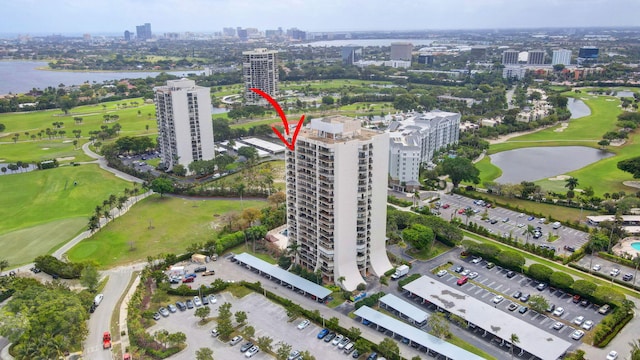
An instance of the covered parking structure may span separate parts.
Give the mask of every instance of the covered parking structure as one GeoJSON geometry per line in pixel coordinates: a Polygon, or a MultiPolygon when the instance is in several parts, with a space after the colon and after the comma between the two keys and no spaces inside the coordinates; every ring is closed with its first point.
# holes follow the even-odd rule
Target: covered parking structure
{"type": "Polygon", "coordinates": [[[403,289],[421,298],[425,301],[436,305],[439,309],[458,316],[467,321],[470,326],[476,326],[484,331],[485,336],[488,332],[499,339],[501,345],[511,346],[509,340],[512,334],[517,335],[519,340],[516,347],[521,349],[520,354],[525,351],[540,359],[557,359],[562,357],[572,344],[516,317],[499,310],[492,305],[481,301],[471,296],[427,276],[423,276],[405,285],[403,289]]]}
{"type": "Polygon", "coordinates": [[[332,292],[332,291],[310,281],[262,260],[247,253],[242,253],[234,256],[234,260],[239,264],[256,271],[260,274],[269,278],[279,281],[281,285],[288,286],[295,291],[299,291],[305,295],[308,295],[322,303],[332,292]]]}
{"type": "Polygon", "coordinates": [[[442,355],[445,359],[466,360],[479,360],[483,358],[459,347],[436,337],[403,322],[381,313],[366,306],[363,306],[354,312],[356,316],[369,321],[378,327],[382,327],[390,331],[395,335],[401,336],[409,340],[410,344],[422,346],[424,350],[433,356],[442,355]]]}
{"type": "Polygon", "coordinates": [[[388,310],[396,311],[399,315],[401,317],[408,320],[411,323],[418,327],[421,327],[427,324],[428,314],[417,307],[396,296],[392,294],[388,294],[379,299],[379,301],[381,306],[388,310]]]}

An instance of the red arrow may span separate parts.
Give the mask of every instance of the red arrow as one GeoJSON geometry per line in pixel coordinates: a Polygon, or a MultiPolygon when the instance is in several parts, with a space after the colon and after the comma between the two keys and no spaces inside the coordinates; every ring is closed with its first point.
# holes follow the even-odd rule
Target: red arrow
{"type": "MultiPolygon", "coordinates": [[[[285,129],[286,135],[290,135],[289,123],[282,109],[276,100],[273,99],[270,95],[263,91],[254,87],[249,89],[266,99],[275,109],[279,115],[281,119],[285,129]]],[[[290,143],[287,140],[275,127],[271,127],[274,132],[289,149],[293,151],[295,147],[295,143],[299,132],[301,128],[304,121],[305,115],[303,114],[299,120],[290,143]]]]}

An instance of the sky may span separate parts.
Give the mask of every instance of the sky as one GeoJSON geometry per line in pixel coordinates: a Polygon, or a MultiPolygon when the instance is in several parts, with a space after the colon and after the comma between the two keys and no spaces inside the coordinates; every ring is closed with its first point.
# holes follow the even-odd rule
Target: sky
{"type": "Polygon", "coordinates": [[[125,30],[135,31],[135,26],[149,22],[154,33],[191,31],[198,32],[219,32],[224,27],[254,27],[261,30],[294,27],[308,31],[424,30],[482,29],[565,27],[639,26],[640,0],[0,0],[0,33],[27,34],[42,34],[121,33],[125,30]]]}

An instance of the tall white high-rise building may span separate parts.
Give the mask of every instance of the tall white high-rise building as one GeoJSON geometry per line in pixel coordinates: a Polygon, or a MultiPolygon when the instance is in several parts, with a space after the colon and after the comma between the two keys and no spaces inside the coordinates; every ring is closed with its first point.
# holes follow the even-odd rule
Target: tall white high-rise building
{"type": "Polygon", "coordinates": [[[167,85],[154,88],[156,113],[158,128],[158,143],[160,150],[161,163],[167,170],[171,170],[175,165],[179,164],[187,168],[190,163],[200,160],[210,160],[214,158],[214,143],[211,114],[212,108],[209,87],[195,86],[195,81],[187,79],[167,80],[167,85]]]}
{"type": "Polygon", "coordinates": [[[243,79],[245,86],[245,90],[244,97],[247,103],[254,104],[267,102],[261,96],[250,90],[252,88],[260,89],[274,98],[278,95],[278,90],[279,74],[277,66],[277,56],[278,52],[274,50],[268,50],[264,48],[259,48],[252,51],[246,51],[242,53],[243,57],[243,79]]]}
{"type": "Polygon", "coordinates": [[[370,271],[379,277],[392,268],[386,253],[386,204],[388,165],[389,137],[386,133],[362,128],[359,120],[342,116],[333,116],[325,118],[312,120],[310,124],[301,130],[293,151],[286,150],[286,178],[287,216],[289,243],[299,245],[296,263],[309,270],[322,273],[323,277],[331,280],[348,290],[354,290],[370,271]]]}
{"type": "Polygon", "coordinates": [[[553,50],[552,63],[552,65],[556,65],[560,64],[565,65],[570,65],[571,63],[571,58],[572,54],[571,50],[563,49],[559,49],[557,50],[553,50]]]}

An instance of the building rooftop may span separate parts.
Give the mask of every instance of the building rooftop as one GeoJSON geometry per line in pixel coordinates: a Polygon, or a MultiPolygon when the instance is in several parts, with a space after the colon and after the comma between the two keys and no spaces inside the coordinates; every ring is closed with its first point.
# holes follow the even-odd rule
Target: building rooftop
{"type": "Polygon", "coordinates": [[[384,304],[388,307],[392,308],[398,311],[405,316],[418,323],[421,323],[426,321],[428,317],[428,314],[417,307],[396,296],[392,294],[388,294],[379,299],[380,302],[384,304]]]}
{"type": "Polygon", "coordinates": [[[559,359],[569,348],[572,344],[562,339],[516,317],[499,310],[492,305],[479,300],[472,296],[462,292],[427,276],[422,276],[402,288],[434,304],[443,309],[464,319],[486,331],[504,340],[508,340],[512,334],[516,334],[520,341],[516,346],[542,359],[559,359]]]}
{"type": "Polygon", "coordinates": [[[338,143],[353,140],[369,140],[378,135],[382,134],[382,132],[366,129],[361,127],[361,120],[340,115],[336,115],[323,118],[312,119],[310,124],[302,128],[299,134],[300,138],[306,138],[310,140],[316,140],[328,143],[338,143]]]}

